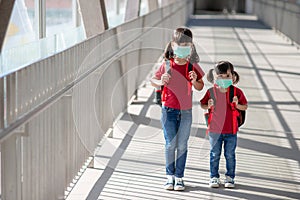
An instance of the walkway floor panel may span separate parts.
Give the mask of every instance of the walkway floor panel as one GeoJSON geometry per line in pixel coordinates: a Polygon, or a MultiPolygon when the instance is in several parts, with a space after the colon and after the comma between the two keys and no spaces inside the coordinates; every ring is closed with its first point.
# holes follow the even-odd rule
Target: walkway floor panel
{"type": "MultiPolygon", "coordinates": [[[[188,25],[193,31],[197,49],[200,56],[200,63],[206,73],[217,61],[228,60],[234,64],[236,70],[240,75],[240,82],[238,86],[242,88],[249,101],[246,123],[240,130],[238,134],[236,189],[226,189],[222,186],[218,189],[208,188],[209,174],[209,144],[205,131],[203,111],[200,107],[199,102],[209,85],[205,78],[205,91],[194,91],[193,124],[189,144],[187,164],[184,178],[186,186],[185,192],[165,191],[162,187],[165,181],[164,154],[164,140],[160,122],[160,107],[153,103],[154,98],[153,89],[148,82],[138,91],[138,99],[134,101],[116,124],[113,131],[113,138],[107,138],[101,147],[95,159],[95,169],[87,169],[78,182],[69,196],[67,200],[86,199],[187,199],[254,199],[258,200],[281,199],[300,199],[300,131],[300,108],[300,77],[300,51],[289,43],[286,39],[251,16],[222,16],[200,15],[191,17],[188,25]],[[87,185],[83,187],[82,181],[87,185]]],[[[222,157],[220,165],[221,178],[224,179],[225,166],[224,157],[222,157]]]]}

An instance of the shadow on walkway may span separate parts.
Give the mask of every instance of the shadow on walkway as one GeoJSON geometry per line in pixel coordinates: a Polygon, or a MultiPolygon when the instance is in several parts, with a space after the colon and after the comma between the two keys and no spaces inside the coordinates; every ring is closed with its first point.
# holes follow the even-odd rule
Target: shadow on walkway
{"type": "MultiPolygon", "coordinates": [[[[218,189],[212,189],[208,187],[209,173],[209,143],[206,136],[202,110],[198,104],[205,91],[194,92],[193,113],[193,122],[189,145],[188,158],[185,175],[186,190],[184,192],[166,191],[161,188],[165,180],[164,157],[164,141],[160,123],[160,108],[153,103],[154,90],[148,83],[138,91],[143,97],[134,101],[116,124],[114,138],[108,138],[107,142],[116,145],[116,150],[111,154],[107,154],[106,150],[99,151],[95,158],[96,162],[103,163],[108,160],[107,164],[99,167],[98,170],[102,173],[89,193],[87,199],[230,199],[253,199],[257,200],[282,199],[300,199],[300,156],[299,147],[300,141],[299,106],[300,83],[299,74],[300,52],[277,35],[272,30],[250,16],[193,16],[188,23],[194,33],[194,37],[202,41],[202,47],[198,51],[200,55],[208,55],[213,61],[204,56],[200,62],[206,72],[213,66],[213,62],[222,60],[231,60],[241,77],[239,85],[245,93],[249,101],[246,123],[240,130],[238,135],[236,189],[226,189],[222,186],[218,189]]],[[[220,163],[220,171],[223,179],[225,170],[224,156],[220,163]]]]}

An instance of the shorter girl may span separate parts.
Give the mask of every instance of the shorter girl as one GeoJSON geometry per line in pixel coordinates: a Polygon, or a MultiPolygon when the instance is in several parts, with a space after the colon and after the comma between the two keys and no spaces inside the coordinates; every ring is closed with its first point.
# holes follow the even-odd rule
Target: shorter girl
{"type": "Polygon", "coordinates": [[[219,164],[223,143],[224,145],[224,154],[226,161],[226,170],[224,183],[226,188],[234,188],[234,183],[236,163],[235,153],[237,142],[237,137],[238,125],[235,113],[236,109],[241,110],[247,110],[247,100],[242,91],[242,90],[234,86],[239,80],[239,76],[237,72],[235,72],[232,64],[227,61],[221,61],[216,64],[215,68],[210,70],[207,76],[208,81],[214,84],[213,88],[206,91],[205,95],[200,102],[203,109],[207,109],[210,111],[209,122],[207,131],[209,136],[210,146],[210,187],[219,187],[220,183],[219,178],[219,164]],[[231,89],[235,90],[235,94],[231,100],[230,98],[230,91],[231,89]],[[215,94],[210,94],[212,92],[215,94]]]}

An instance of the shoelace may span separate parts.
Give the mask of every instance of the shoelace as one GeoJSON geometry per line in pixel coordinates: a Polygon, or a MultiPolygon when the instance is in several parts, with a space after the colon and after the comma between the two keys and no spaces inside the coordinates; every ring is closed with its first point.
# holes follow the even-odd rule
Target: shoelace
{"type": "Polygon", "coordinates": [[[212,179],[211,182],[214,183],[218,183],[218,179],[212,179]]]}
{"type": "Polygon", "coordinates": [[[182,179],[176,179],[177,184],[182,185],[183,185],[183,183],[182,179]]]}
{"type": "Polygon", "coordinates": [[[229,183],[233,183],[233,179],[230,177],[226,177],[226,182],[229,183]]]}

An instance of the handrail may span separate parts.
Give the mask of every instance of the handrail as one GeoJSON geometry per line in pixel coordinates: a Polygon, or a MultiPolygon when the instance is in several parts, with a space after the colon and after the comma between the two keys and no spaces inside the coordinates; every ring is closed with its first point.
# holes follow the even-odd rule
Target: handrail
{"type": "MultiPolygon", "coordinates": [[[[0,143],[8,137],[12,135],[14,130],[21,126],[21,125],[25,123],[58,100],[58,99],[66,93],[71,89],[77,84],[86,78],[86,77],[97,69],[103,66],[108,63],[124,50],[135,41],[139,38],[151,31],[154,27],[158,26],[161,22],[160,20],[159,22],[158,22],[154,24],[147,30],[138,35],[129,41],[115,52],[112,52],[109,57],[102,61],[102,64],[93,67],[79,77],[68,84],[62,89],[48,99],[47,99],[43,102],[17,120],[0,131],[0,143]]],[[[175,13],[181,9],[182,9],[180,5],[177,9],[164,18],[168,18],[175,13]]],[[[121,26],[125,24],[132,22],[130,21],[118,26],[111,29],[117,29],[121,26]]],[[[181,2],[181,4],[184,4],[184,1],[179,1],[177,0],[177,2],[181,2]]],[[[91,38],[98,37],[96,36],[95,36],[91,38]]],[[[136,19],[132,20],[133,21],[136,19]]]]}
{"type": "Polygon", "coordinates": [[[0,78],[1,89],[0,94],[0,128],[1,156],[2,163],[1,174],[2,184],[1,197],[5,199],[63,199],[71,183],[74,183],[74,179],[94,154],[95,149],[103,138],[106,132],[112,128],[114,122],[127,106],[128,102],[151,71],[175,27],[185,24],[188,16],[192,11],[192,0],[172,0],[173,3],[168,6],[157,9],[147,14],[108,30],[70,48],[0,78]]]}
{"type": "Polygon", "coordinates": [[[299,33],[300,27],[300,5],[295,3],[287,2],[289,1],[275,0],[270,1],[268,0],[253,0],[254,9],[253,10],[254,14],[258,16],[258,18],[266,24],[278,31],[282,33],[292,40],[292,44],[295,43],[300,47],[300,31],[299,33]]]}

